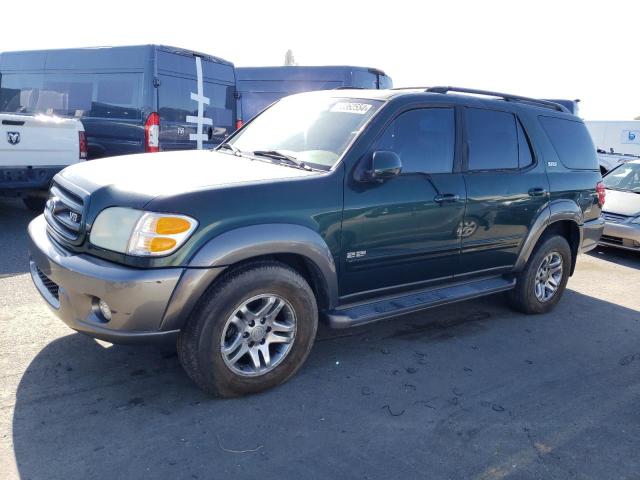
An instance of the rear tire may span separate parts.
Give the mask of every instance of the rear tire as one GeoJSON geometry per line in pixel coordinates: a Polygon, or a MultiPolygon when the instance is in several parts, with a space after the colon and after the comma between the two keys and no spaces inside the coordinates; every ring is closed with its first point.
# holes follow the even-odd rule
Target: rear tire
{"type": "Polygon", "coordinates": [[[233,271],[206,292],[178,337],[178,356],[183,367],[191,379],[204,391],[217,397],[232,397],[260,392],[283,383],[295,374],[305,361],[312,347],[316,334],[318,322],[318,311],[315,297],[306,280],[294,270],[279,262],[261,262],[248,265],[233,271]]]}
{"type": "Polygon", "coordinates": [[[572,256],[570,246],[564,237],[556,235],[542,239],[535,249],[524,268],[516,277],[516,287],[508,293],[511,306],[517,310],[529,314],[539,314],[551,311],[559,301],[566,287],[568,280],[572,262],[572,256]]]}

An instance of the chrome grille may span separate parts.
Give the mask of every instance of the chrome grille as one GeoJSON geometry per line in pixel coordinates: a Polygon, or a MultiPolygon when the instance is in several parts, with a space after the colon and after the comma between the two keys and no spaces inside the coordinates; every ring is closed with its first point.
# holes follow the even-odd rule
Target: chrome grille
{"type": "Polygon", "coordinates": [[[618,237],[605,235],[601,235],[601,242],[606,243],[618,245],[623,245],[624,243],[623,239],[618,237]]]}
{"type": "Polygon", "coordinates": [[[605,212],[603,214],[605,221],[613,223],[624,223],[629,217],[624,215],[616,214],[605,212]]]}
{"type": "Polygon", "coordinates": [[[82,240],[82,231],[84,208],[84,202],[82,198],[68,189],[55,182],[51,187],[49,197],[44,211],[46,220],[49,226],[61,239],[70,243],[75,244],[82,240]]]}

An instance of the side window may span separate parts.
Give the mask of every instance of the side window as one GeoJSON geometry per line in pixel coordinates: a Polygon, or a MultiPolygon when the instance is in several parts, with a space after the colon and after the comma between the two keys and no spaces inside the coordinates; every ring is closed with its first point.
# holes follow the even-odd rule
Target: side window
{"type": "Polygon", "coordinates": [[[468,148],[468,170],[517,169],[519,165],[518,156],[518,135],[515,116],[510,113],[466,107],[465,112],[468,148]]]}
{"type": "Polygon", "coordinates": [[[138,73],[41,73],[30,74],[6,74],[2,76],[2,87],[0,91],[0,110],[23,113],[40,113],[73,116],[81,118],[89,117],[135,119],[139,118],[141,81],[142,75],[138,73]]]}
{"type": "Polygon", "coordinates": [[[141,75],[124,73],[125,74],[96,74],[95,79],[96,87],[95,100],[92,105],[91,112],[91,116],[95,117],[110,118],[127,118],[136,119],[140,117],[140,102],[139,98],[141,75]]]}
{"type": "Polygon", "coordinates": [[[539,119],[549,138],[560,160],[565,167],[572,169],[586,169],[597,170],[599,167],[596,153],[596,149],[589,133],[583,122],[555,117],[540,116],[539,119]]]}
{"type": "Polygon", "coordinates": [[[383,150],[392,151],[398,154],[402,162],[402,173],[450,173],[453,168],[455,141],[455,120],[453,108],[426,108],[408,111],[398,116],[386,129],[375,145],[375,150],[383,150]]]}
{"type": "Polygon", "coordinates": [[[519,164],[519,168],[525,168],[533,163],[533,156],[528,138],[519,122],[517,122],[518,136],[518,144],[519,164]]]}

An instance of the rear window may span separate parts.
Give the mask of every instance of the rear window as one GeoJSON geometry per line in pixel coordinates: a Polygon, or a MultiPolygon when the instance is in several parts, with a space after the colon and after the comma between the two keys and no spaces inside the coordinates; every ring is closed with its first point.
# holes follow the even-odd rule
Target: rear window
{"type": "Polygon", "coordinates": [[[566,167],[572,169],[599,170],[598,161],[596,153],[596,149],[586,127],[582,122],[552,117],[540,116],[539,119],[551,142],[556,152],[561,163],[566,167]]]}
{"type": "MultiPolygon", "coordinates": [[[[197,116],[198,110],[198,103],[190,97],[198,90],[196,78],[185,78],[160,74],[161,83],[159,90],[159,111],[161,122],[165,121],[183,123],[187,123],[186,116],[197,116]]],[[[212,141],[220,144],[234,129],[233,109],[235,105],[234,87],[226,85],[203,81],[203,95],[209,99],[209,103],[204,105],[203,116],[213,120],[213,132],[212,141]]]]}
{"type": "Polygon", "coordinates": [[[141,93],[141,74],[131,73],[42,73],[30,74],[2,74],[0,88],[0,112],[36,114],[40,113],[82,118],[87,117],[138,119],[141,93]]]}
{"type": "Polygon", "coordinates": [[[278,100],[287,94],[268,92],[244,92],[241,94],[242,104],[242,118],[245,122],[249,120],[259,113],[264,109],[277,100],[278,100]]]}

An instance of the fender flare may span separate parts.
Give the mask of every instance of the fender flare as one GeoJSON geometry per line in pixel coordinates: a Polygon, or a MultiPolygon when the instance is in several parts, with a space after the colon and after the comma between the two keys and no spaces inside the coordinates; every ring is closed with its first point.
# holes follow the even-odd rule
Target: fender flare
{"type": "Polygon", "coordinates": [[[555,222],[568,220],[574,222],[579,228],[580,236],[578,246],[582,243],[582,227],[584,220],[584,216],[582,210],[575,202],[565,199],[561,199],[549,203],[540,213],[533,223],[522,245],[515,264],[514,270],[518,272],[524,268],[536,244],[546,229],[555,222]]]}
{"type": "Polygon", "coordinates": [[[300,225],[290,224],[260,224],[233,229],[211,239],[192,257],[173,294],[162,321],[162,329],[181,329],[187,317],[210,284],[229,266],[251,258],[276,254],[297,254],[311,262],[324,285],[328,298],[329,308],[336,307],[338,298],[338,286],[337,271],[331,251],[322,237],[312,229],[300,225]]]}

